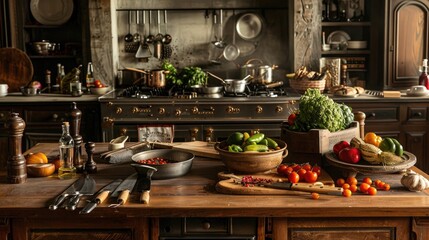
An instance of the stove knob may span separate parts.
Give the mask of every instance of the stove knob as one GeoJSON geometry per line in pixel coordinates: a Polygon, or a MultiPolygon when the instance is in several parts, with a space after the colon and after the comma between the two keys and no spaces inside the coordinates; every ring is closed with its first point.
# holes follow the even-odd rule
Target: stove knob
{"type": "Polygon", "coordinates": [[[192,107],[191,110],[192,114],[198,114],[199,110],[198,107],[194,106],[196,107],[192,107]]]}
{"type": "Polygon", "coordinates": [[[133,114],[141,112],[139,110],[139,108],[135,107],[134,107],[133,106],[132,111],[133,114]]]}
{"type": "Polygon", "coordinates": [[[162,108],[159,108],[158,112],[160,115],[165,114],[166,111],[165,108],[161,107],[162,108]]]}
{"type": "Polygon", "coordinates": [[[182,113],[180,109],[176,109],[175,112],[175,116],[180,116],[182,113]]]}
{"type": "Polygon", "coordinates": [[[113,103],[112,102],[108,102],[107,105],[109,107],[113,106],[113,103]]]}
{"type": "Polygon", "coordinates": [[[117,113],[115,114],[121,114],[123,110],[122,109],[121,107],[117,107],[115,112],[117,113]]]}
{"type": "Polygon", "coordinates": [[[258,113],[262,113],[263,111],[263,110],[262,106],[259,106],[259,104],[256,108],[256,112],[258,113]]]}
{"type": "Polygon", "coordinates": [[[283,112],[283,107],[279,106],[277,106],[275,110],[275,112],[279,113],[282,112],[283,112]]]}

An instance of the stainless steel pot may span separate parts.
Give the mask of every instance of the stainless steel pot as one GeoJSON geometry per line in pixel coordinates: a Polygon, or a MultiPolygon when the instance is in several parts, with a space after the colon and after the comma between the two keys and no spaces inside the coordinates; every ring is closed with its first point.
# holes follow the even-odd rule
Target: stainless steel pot
{"type": "Polygon", "coordinates": [[[244,79],[238,80],[240,79],[225,79],[225,91],[228,93],[241,93],[245,92],[247,83],[248,82],[244,79]]]}
{"type": "Polygon", "coordinates": [[[272,83],[273,79],[272,78],[272,70],[276,69],[279,66],[275,65],[270,66],[268,65],[263,65],[262,61],[258,59],[251,59],[246,62],[246,64],[241,67],[241,76],[244,77],[250,74],[253,78],[253,82],[255,83],[264,84],[268,84],[272,83]],[[259,63],[251,63],[254,62],[256,61],[259,63]]]}
{"type": "Polygon", "coordinates": [[[199,85],[198,85],[191,86],[191,88],[198,93],[209,94],[215,94],[220,93],[222,92],[224,87],[222,86],[209,86],[199,85]]]}

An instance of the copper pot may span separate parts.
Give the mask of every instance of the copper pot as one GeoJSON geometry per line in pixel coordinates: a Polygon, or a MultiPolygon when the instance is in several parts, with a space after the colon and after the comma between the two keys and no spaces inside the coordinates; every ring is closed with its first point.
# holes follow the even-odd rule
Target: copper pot
{"type": "Polygon", "coordinates": [[[150,70],[150,76],[147,81],[147,85],[148,87],[161,88],[165,87],[166,83],[166,75],[169,72],[161,69],[156,69],[154,70],[150,70]]]}

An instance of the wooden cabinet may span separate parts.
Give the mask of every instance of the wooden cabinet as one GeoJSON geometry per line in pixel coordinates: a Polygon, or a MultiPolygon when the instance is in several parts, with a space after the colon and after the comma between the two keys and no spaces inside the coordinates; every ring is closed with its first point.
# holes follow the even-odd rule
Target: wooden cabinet
{"type": "MultiPolygon", "coordinates": [[[[9,120],[10,112],[16,112],[25,121],[26,125],[23,138],[23,152],[36,144],[42,142],[57,142],[61,134],[61,125],[63,121],[70,121],[70,117],[72,106],[72,102],[34,102],[30,103],[26,102],[24,103],[10,103],[0,104],[0,122],[2,131],[0,131],[0,149],[2,153],[7,153],[8,141],[8,132],[3,125],[9,120]]],[[[96,142],[101,140],[100,111],[98,102],[77,102],[77,108],[82,111],[82,120],[80,132],[83,138],[84,142],[91,141],[96,142]]],[[[6,169],[7,154],[2,154],[0,156],[0,169],[6,169]]]]}
{"type": "MultiPolygon", "coordinates": [[[[62,17],[45,15],[47,10],[43,2],[39,2],[39,5],[35,4],[36,1],[25,0],[16,2],[16,17],[18,40],[17,47],[22,49],[29,55],[34,67],[34,75],[33,79],[41,82],[45,87],[45,71],[50,69],[52,82],[55,83],[55,76],[57,76],[57,63],[64,65],[66,73],[75,67],[81,64],[86,65],[90,58],[88,7],[88,0],[80,1],[75,0],[62,2],[63,6],[62,17]],[[34,42],[41,42],[43,41],[49,42],[48,51],[45,55],[34,50],[34,42]],[[40,19],[44,19],[41,24],[37,19],[35,15],[40,19]],[[65,18],[71,12],[70,18],[65,18]],[[33,12],[31,7],[33,4],[33,12]],[[64,20],[66,22],[61,24],[64,20]]],[[[54,4],[51,9],[58,9],[59,5],[54,4]]],[[[84,76],[82,72],[81,80],[84,76]]]]}
{"type": "Polygon", "coordinates": [[[387,87],[400,88],[405,88],[418,84],[419,68],[424,58],[428,58],[429,50],[429,43],[428,39],[429,33],[429,2],[421,0],[390,0],[385,2],[387,21],[386,25],[387,29],[386,54],[386,67],[387,71],[385,75],[386,83],[387,87]]]}

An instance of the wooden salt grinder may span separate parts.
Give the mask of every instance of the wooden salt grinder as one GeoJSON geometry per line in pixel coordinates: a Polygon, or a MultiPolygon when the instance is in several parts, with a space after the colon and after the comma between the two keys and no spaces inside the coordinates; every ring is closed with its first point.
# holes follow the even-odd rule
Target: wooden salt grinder
{"type": "Polygon", "coordinates": [[[77,172],[83,172],[83,167],[82,151],[81,147],[83,140],[81,135],[80,134],[80,129],[82,113],[77,107],[76,102],[73,102],[72,105],[71,117],[70,130],[71,135],[74,141],[74,150],[73,163],[76,168],[77,172]]]}
{"type": "Polygon", "coordinates": [[[95,162],[93,159],[93,155],[95,148],[95,143],[93,142],[87,142],[85,145],[85,147],[87,155],[87,160],[85,164],[85,171],[88,173],[96,173],[97,171],[97,167],[95,162]]]}
{"type": "Polygon", "coordinates": [[[7,181],[14,184],[21,183],[25,183],[27,179],[26,162],[25,158],[22,154],[22,138],[24,130],[26,125],[23,119],[18,116],[18,113],[11,113],[6,125],[8,129],[8,146],[7,173],[7,181]]]}

